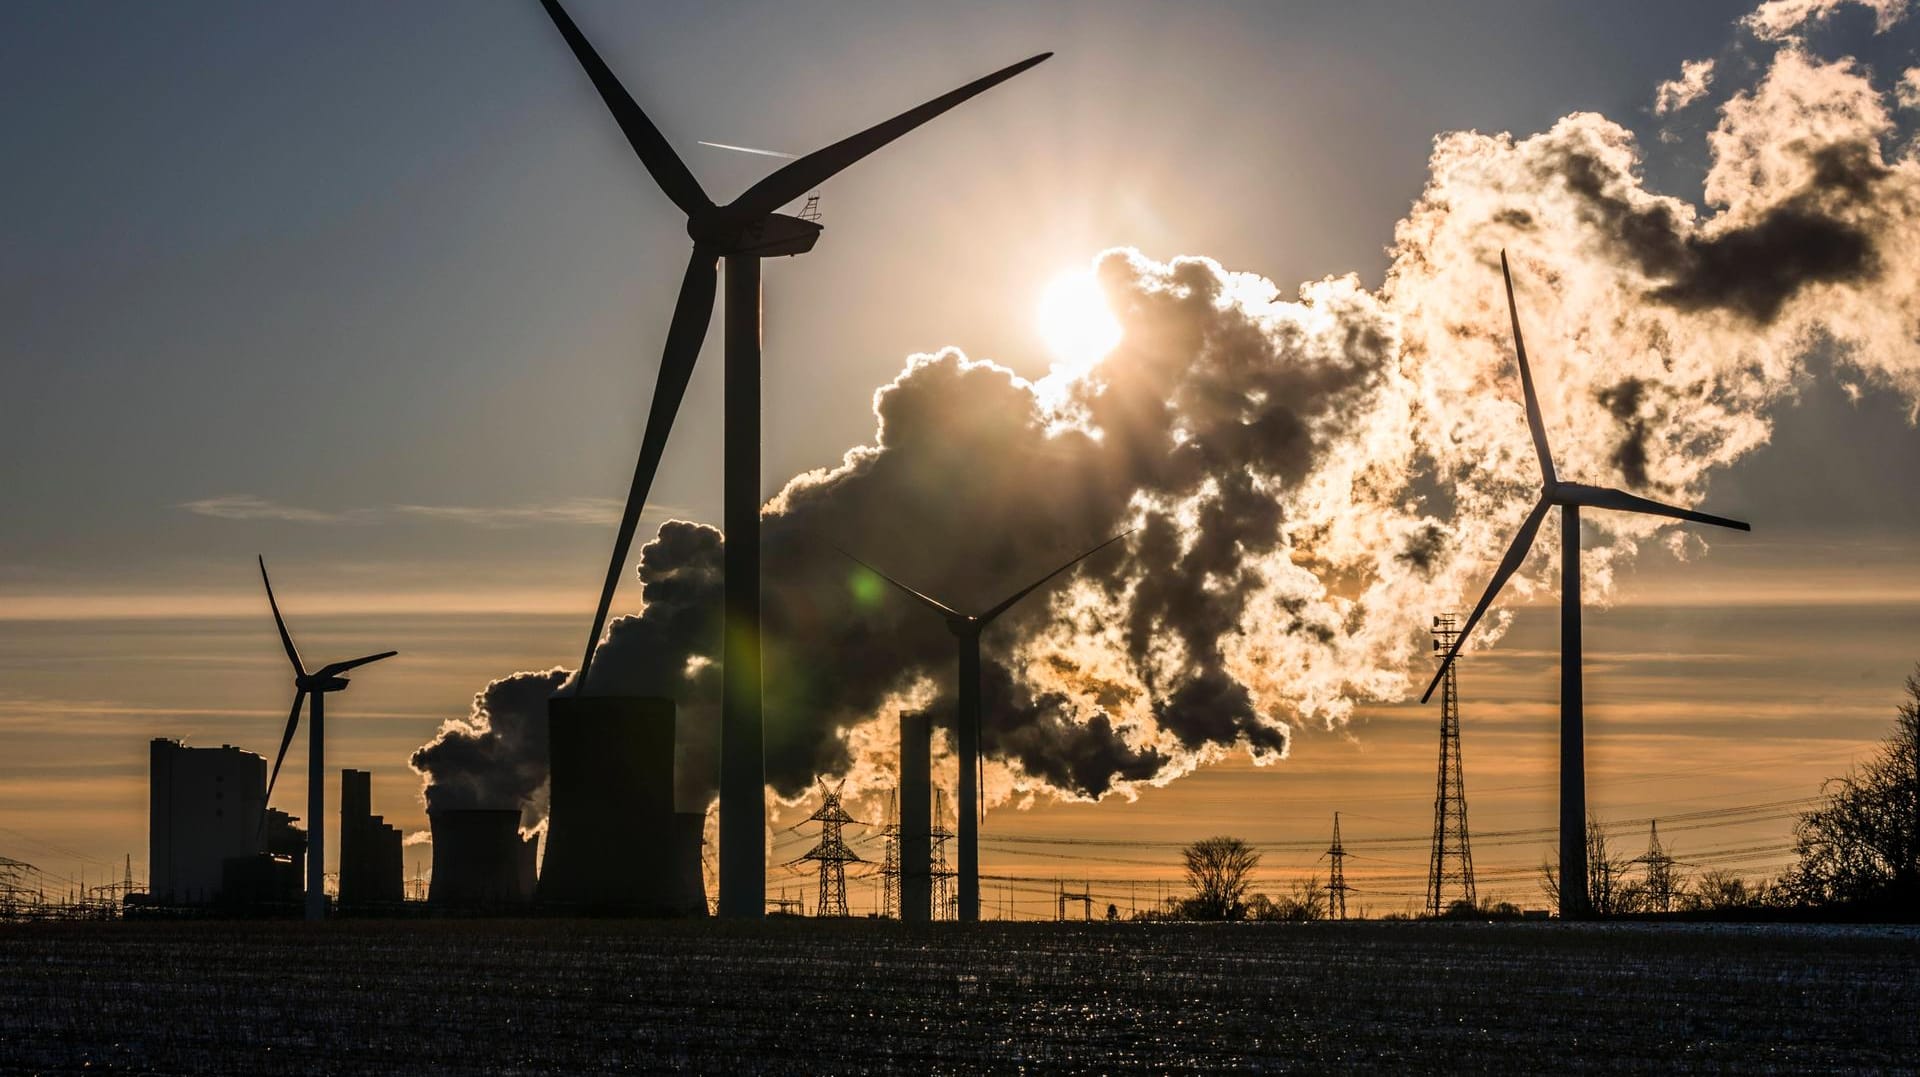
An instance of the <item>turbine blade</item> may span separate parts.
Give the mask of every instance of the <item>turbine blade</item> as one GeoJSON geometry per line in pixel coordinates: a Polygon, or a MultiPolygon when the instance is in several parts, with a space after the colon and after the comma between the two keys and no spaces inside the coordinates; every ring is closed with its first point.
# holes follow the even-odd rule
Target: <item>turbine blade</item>
{"type": "Polygon", "coordinates": [[[756,213],[769,213],[818,187],[822,182],[917,127],[973,97],[1051,57],[1050,51],[1016,63],[965,85],[902,114],[798,159],[757,182],[727,208],[756,213]]]}
{"type": "Polygon", "coordinates": [[[1104,541],[1073,558],[1007,598],[981,615],[979,619],[983,625],[995,619],[1030,593],[1056,576],[1130,534],[1136,529],[1131,528],[1104,541]]]}
{"type": "Polygon", "coordinates": [[[270,803],[272,792],[289,746],[297,730],[301,711],[307,693],[300,689],[296,694],[276,757],[267,789],[266,802],[270,803]]]}
{"type": "Polygon", "coordinates": [[[1522,380],[1526,415],[1545,484],[1551,486],[1556,482],[1555,472],[1534,384],[1532,379],[1514,297],[1512,281],[1505,250],[1500,255],[1517,358],[1522,380]]]}
{"type": "Polygon", "coordinates": [[[278,631],[286,653],[297,674],[305,675],[306,671],[278,608],[264,562],[264,555],[258,555],[258,562],[278,631]]]}
{"type": "Polygon", "coordinates": [[[1559,490],[1559,499],[1581,505],[1648,514],[1713,525],[1743,531],[1751,531],[1751,524],[1744,522],[1657,502],[1615,489],[1589,486],[1582,484],[1566,484],[1559,490]]]}
{"type": "Polygon", "coordinates": [[[586,72],[642,162],[661,189],[688,217],[713,209],[713,203],[664,137],[627,92],[556,0],[541,0],[542,5],[586,72]]]}
{"type": "Polygon", "coordinates": [[[576,693],[583,689],[637,525],[665,448],[670,431],[706,335],[714,306],[717,280],[717,257],[710,250],[696,246],[689,262],[669,328],[637,465],[619,527],[599,602],[575,686],[576,693]]]}
{"type": "Polygon", "coordinates": [[[1550,506],[1549,501],[1543,497],[1536,504],[1519,529],[1482,597],[1462,626],[1450,648],[1421,699],[1422,704],[1427,702],[1457,656],[1467,638],[1506,582],[1525,560],[1535,536],[1550,506]]]}
{"type": "Polygon", "coordinates": [[[399,652],[389,651],[341,662],[333,663],[323,667],[316,676],[325,677],[337,675],[361,666],[395,656],[399,652]]]}
{"type": "Polygon", "coordinates": [[[944,616],[964,619],[964,615],[946,605],[890,576],[881,570],[840,547],[834,547],[844,556],[872,572],[894,587],[944,616]]]}

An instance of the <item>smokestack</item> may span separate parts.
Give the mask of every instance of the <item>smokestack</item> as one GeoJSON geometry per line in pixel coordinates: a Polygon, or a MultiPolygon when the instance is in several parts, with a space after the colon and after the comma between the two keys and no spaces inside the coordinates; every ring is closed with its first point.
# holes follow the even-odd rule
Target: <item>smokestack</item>
{"type": "Polygon", "coordinates": [[[433,851],[433,870],[428,902],[439,907],[475,910],[498,910],[527,904],[532,896],[521,873],[525,844],[519,833],[519,811],[515,809],[466,809],[429,812],[433,851]]]}
{"type": "Polygon", "coordinates": [[[674,776],[675,704],[664,697],[558,696],[548,700],[550,793],[547,853],[536,893],[543,908],[583,914],[672,915],[683,906],[675,862],[674,776]]]}
{"type": "Polygon", "coordinates": [[[925,710],[900,715],[901,746],[899,759],[900,887],[900,917],[903,922],[921,923],[929,921],[931,906],[931,780],[930,775],[931,717],[925,710]]]}

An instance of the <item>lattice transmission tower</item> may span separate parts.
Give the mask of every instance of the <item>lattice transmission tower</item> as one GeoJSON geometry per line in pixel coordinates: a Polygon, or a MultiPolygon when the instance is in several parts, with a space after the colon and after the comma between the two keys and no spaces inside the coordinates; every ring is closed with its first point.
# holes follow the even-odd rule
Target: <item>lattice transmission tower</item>
{"type": "Polygon", "coordinates": [[[819,891],[815,916],[828,917],[844,917],[849,915],[846,898],[845,864],[865,862],[847,846],[842,838],[845,824],[857,822],[842,808],[840,791],[843,786],[830,791],[822,785],[822,804],[808,819],[821,824],[821,837],[818,843],[797,860],[818,862],[819,866],[819,891]]]}
{"type": "Polygon", "coordinates": [[[1640,860],[1645,869],[1646,890],[1650,905],[1656,912],[1671,913],[1676,889],[1675,858],[1665,853],[1657,831],[1657,820],[1651,820],[1648,850],[1640,860]]]}
{"type": "Polygon", "coordinates": [[[882,832],[884,852],[881,871],[882,889],[882,903],[881,916],[889,918],[899,918],[901,910],[900,901],[900,832],[897,791],[889,791],[885,813],[886,824],[882,832]]]}
{"type": "MultiPolygon", "coordinates": [[[[1456,661],[1447,667],[1442,683],[1441,736],[1432,846],[1426,910],[1429,916],[1441,916],[1461,901],[1470,906],[1477,904],[1469,836],[1460,743],[1456,661]]],[[[1451,648],[1458,631],[1455,614],[1435,615],[1432,624],[1433,646],[1436,657],[1443,657],[1451,648]]]]}
{"type": "Polygon", "coordinates": [[[947,858],[947,844],[955,833],[945,825],[945,791],[936,787],[934,791],[933,827],[931,831],[931,863],[930,876],[933,906],[931,920],[958,920],[958,897],[954,884],[957,873],[947,858]]]}
{"type": "Polygon", "coordinates": [[[1341,841],[1338,811],[1334,816],[1331,844],[1326,854],[1330,862],[1328,890],[1330,918],[1340,920],[1347,919],[1347,906],[1346,895],[1351,889],[1344,879],[1344,858],[1346,854],[1341,841]]]}

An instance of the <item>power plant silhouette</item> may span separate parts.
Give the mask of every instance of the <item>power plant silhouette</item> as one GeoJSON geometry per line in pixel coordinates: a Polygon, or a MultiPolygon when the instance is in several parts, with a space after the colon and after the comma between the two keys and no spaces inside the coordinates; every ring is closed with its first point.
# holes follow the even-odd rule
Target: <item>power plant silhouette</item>
{"type": "Polygon", "coordinates": [[[592,662],[648,493],[711,320],[720,258],[727,261],[725,361],[723,529],[726,535],[721,738],[719,901],[721,915],[745,919],[763,916],[765,880],[765,795],[761,677],[760,568],[761,258],[804,254],[813,248],[823,228],[818,222],[776,212],[837,173],[944,112],[1047,59],[1047,52],[1003,69],[783,166],[724,206],[716,205],[556,0],[542,0],[543,6],[655,182],[686,217],[693,248],[667,335],[638,461],[575,685],[576,695],[587,693],[592,662]]]}
{"type": "Polygon", "coordinates": [[[546,854],[536,893],[542,908],[583,914],[706,915],[707,906],[701,856],[704,814],[674,812],[675,705],[671,700],[639,697],[559,696],[549,707],[550,795],[546,854]]]}
{"type": "Polygon", "coordinates": [[[1550,507],[1561,509],[1561,703],[1559,845],[1560,913],[1564,919],[1590,916],[1586,846],[1581,622],[1580,513],[1582,506],[1633,512],[1750,531],[1748,523],[1659,503],[1618,490],[1558,480],[1524,346],[1507,258],[1503,250],[1501,263],[1525,405],[1525,414],[1541,472],[1542,486],[1539,499],[1520,527],[1482,597],[1459,630],[1422,698],[1424,704],[1449,675],[1461,647],[1506,582],[1526,559],[1538,530],[1550,507]]]}
{"type": "Polygon", "coordinates": [[[371,773],[347,768],[341,772],[339,876],[339,904],[343,908],[398,905],[404,897],[403,834],[372,812],[371,773]]]}

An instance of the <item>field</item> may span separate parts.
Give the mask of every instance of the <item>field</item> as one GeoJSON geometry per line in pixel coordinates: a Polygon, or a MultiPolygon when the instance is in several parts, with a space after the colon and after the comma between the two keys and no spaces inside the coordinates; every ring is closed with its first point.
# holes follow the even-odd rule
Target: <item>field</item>
{"type": "Polygon", "coordinates": [[[298,923],[82,924],[0,927],[0,1071],[270,1073],[794,1072],[1369,1070],[1911,1072],[1920,1058],[1920,929],[1881,927],[1357,923],[1288,925],[999,924],[907,930],[889,922],[772,921],[759,925],[538,921],[333,922],[314,931],[298,923]]]}

